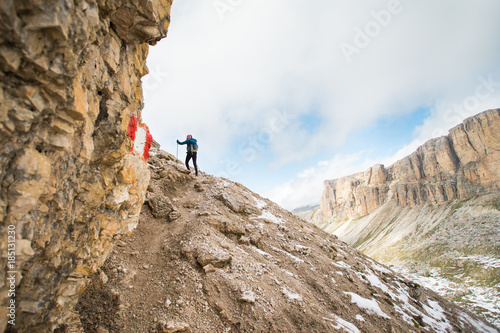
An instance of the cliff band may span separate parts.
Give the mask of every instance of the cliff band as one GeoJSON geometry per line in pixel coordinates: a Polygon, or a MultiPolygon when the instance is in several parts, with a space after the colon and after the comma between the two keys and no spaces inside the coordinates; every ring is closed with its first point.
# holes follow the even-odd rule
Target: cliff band
{"type": "Polygon", "coordinates": [[[448,135],[428,141],[410,155],[388,167],[378,164],[364,172],[334,180],[327,180],[319,208],[311,220],[323,229],[332,233],[369,256],[386,264],[394,264],[429,277],[430,273],[454,284],[456,290],[443,291],[450,298],[480,313],[488,312],[491,320],[500,325],[499,299],[500,275],[500,109],[492,109],[469,118],[450,130],[448,135]]]}
{"type": "Polygon", "coordinates": [[[148,47],[167,35],[171,1],[43,0],[2,0],[0,4],[0,232],[0,247],[2,254],[0,261],[0,331],[4,330],[9,320],[19,332],[45,332],[79,326],[79,317],[72,309],[88,283],[88,276],[104,263],[114,243],[135,228],[150,176],[146,163],[148,147],[152,139],[146,126],[141,123],[142,98],[141,77],[148,73],[145,63],[148,47]]]}

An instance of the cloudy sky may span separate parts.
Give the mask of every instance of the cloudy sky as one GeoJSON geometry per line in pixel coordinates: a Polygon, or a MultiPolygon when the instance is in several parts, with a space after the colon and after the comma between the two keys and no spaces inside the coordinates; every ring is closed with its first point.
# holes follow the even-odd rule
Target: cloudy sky
{"type": "MultiPolygon", "coordinates": [[[[442,135],[464,119],[487,109],[500,107],[500,0],[442,0],[438,1],[394,0],[385,1],[293,0],[175,0],[172,7],[171,22],[167,38],[150,48],[148,63],[150,74],[143,78],[145,105],[142,118],[164,150],[177,154],[176,140],[191,134],[199,141],[199,166],[202,171],[234,180],[290,209],[318,202],[323,190],[323,181],[362,171],[376,163],[391,164],[413,151],[428,139],[442,135]]],[[[185,146],[180,146],[178,154],[182,160],[185,155],[185,146]]]]}

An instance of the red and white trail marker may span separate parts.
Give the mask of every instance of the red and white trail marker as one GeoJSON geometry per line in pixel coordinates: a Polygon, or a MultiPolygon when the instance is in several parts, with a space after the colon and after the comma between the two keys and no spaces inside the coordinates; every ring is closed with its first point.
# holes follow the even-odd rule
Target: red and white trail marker
{"type": "Polygon", "coordinates": [[[153,139],[151,134],[147,126],[142,123],[137,125],[137,119],[134,114],[130,119],[128,126],[127,132],[127,136],[131,139],[133,143],[133,147],[131,149],[132,152],[138,155],[146,162],[149,157],[149,150],[151,146],[153,139]]]}

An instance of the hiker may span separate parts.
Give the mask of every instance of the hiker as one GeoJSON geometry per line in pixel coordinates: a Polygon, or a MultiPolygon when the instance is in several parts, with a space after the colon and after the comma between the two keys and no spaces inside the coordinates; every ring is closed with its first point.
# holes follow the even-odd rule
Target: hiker
{"type": "Polygon", "coordinates": [[[187,144],[187,153],[185,163],[187,169],[190,170],[189,166],[189,162],[192,158],[195,170],[195,175],[198,176],[197,157],[197,151],[198,149],[197,140],[192,137],[192,135],[187,135],[186,141],[180,142],[178,139],[176,143],[182,145],[187,144]]]}

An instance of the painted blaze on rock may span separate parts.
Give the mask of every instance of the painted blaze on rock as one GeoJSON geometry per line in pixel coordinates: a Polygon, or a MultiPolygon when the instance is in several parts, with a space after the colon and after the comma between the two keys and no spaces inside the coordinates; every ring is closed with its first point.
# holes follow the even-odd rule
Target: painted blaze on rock
{"type": "Polygon", "coordinates": [[[132,115],[130,119],[127,131],[127,136],[131,139],[133,143],[133,147],[131,149],[132,152],[138,154],[145,162],[149,157],[149,151],[153,138],[150,132],[148,127],[143,123],[138,124],[136,116],[132,115]]]}

